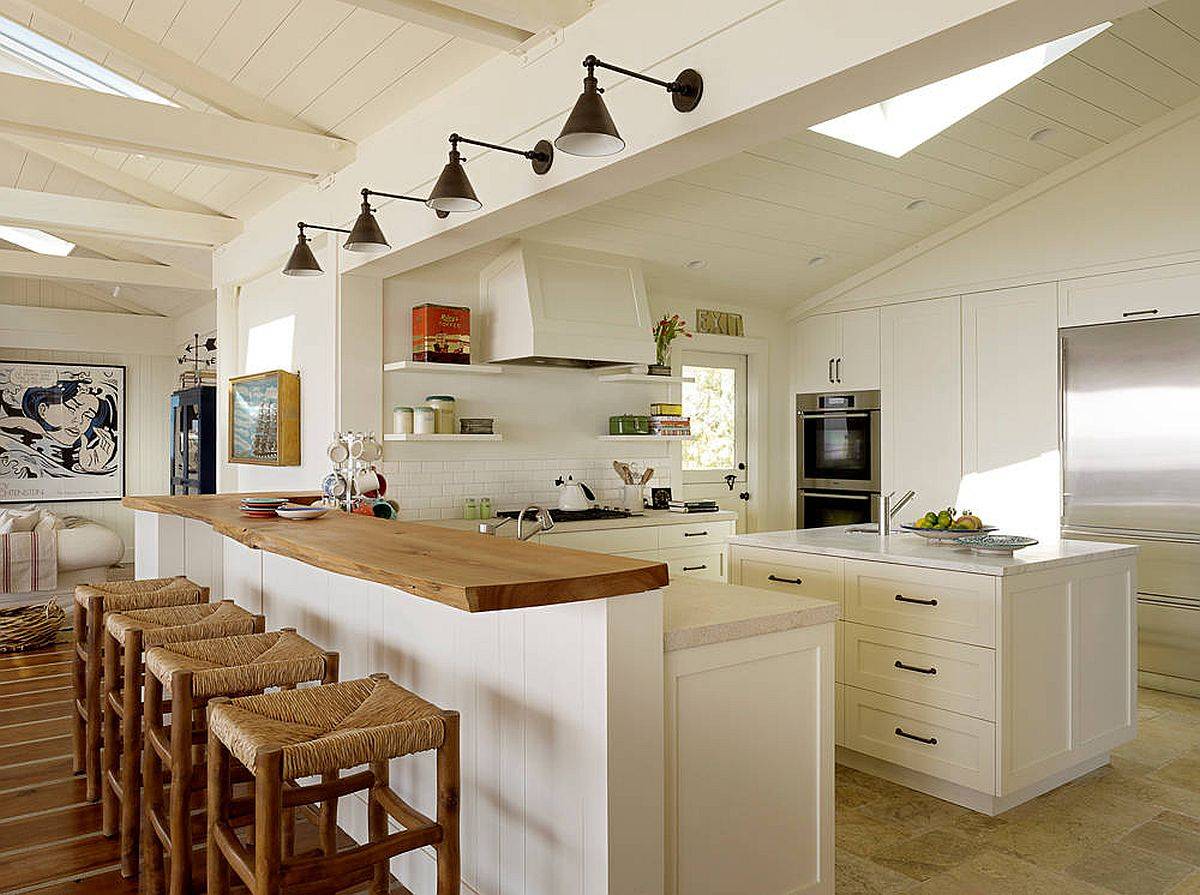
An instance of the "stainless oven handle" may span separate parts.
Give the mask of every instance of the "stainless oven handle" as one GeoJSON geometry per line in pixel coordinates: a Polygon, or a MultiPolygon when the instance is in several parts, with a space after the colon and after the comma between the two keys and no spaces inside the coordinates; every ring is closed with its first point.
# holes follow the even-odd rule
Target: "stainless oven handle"
{"type": "Polygon", "coordinates": [[[822,492],[807,490],[802,491],[803,497],[823,497],[840,499],[844,500],[867,501],[871,500],[872,495],[868,494],[851,494],[836,492],[822,492]]]}
{"type": "Polygon", "coordinates": [[[837,418],[869,418],[872,413],[863,411],[861,412],[801,412],[800,416],[803,420],[837,418]]]}

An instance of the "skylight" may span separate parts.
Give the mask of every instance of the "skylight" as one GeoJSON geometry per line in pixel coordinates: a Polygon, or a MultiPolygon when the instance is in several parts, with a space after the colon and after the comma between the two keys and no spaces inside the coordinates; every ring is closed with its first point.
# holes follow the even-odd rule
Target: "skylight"
{"type": "Polygon", "coordinates": [[[174,102],[111,70],[7,18],[0,16],[0,50],[7,51],[35,69],[48,75],[48,79],[96,91],[169,106],[177,106],[174,102]]]}
{"type": "Polygon", "coordinates": [[[67,256],[75,248],[75,244],[40,230],[0,225],[0,239],[40,254],[59,256],[67,256]]]}
{"type": "Polygon", "coordinates": [[[811,127],[813,131],[898,158],[941,132],[1110,27],[1110,21],[1095,26],[913,90],[811,127]]]}

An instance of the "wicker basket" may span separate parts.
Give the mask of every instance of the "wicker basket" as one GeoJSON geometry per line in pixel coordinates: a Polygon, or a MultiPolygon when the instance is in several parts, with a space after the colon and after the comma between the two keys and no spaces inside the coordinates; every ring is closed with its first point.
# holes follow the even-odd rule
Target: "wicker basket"
{"type": "Polygon", "coordinates": [[[65,612],[52,600],[46,604],[4,608],[0,608],[0,653],[23,651],[48,646],[54,643],[58,632],[65,622],[65,612]]]}

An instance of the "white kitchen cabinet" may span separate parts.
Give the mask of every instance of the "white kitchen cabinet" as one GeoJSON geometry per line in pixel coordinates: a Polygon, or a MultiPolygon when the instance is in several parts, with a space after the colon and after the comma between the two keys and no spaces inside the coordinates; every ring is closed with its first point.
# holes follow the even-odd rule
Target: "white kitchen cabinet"
{"type": "Polygon", "coordinates": [[[559,531],[543,532],[537,536],[540,543],[595,552],[608,553],[666,563],[671,578],[694,577],[723,581],[727,580],[725,541],[735,533],[735,519],[706,519],[701,517],[693,521],[666,524],[624,525],[617,527],[580,531],[559,531]]]}
{"type": "Polygon", "coordinates": [[[878,388],[880,372],[879,354],[880,326],[880,313],[877,307],[861,310],[815,316],[805,319],[798,325],[797,348],[799,359],[799,386],[802,391],[828,391],[832,388],[854,391],[878,388]]]}
{"type": "Polygon", "coordinates": [[[1059,324],[1065,327],[1114,322],[1124,322],[1200,313],[1200,261],[1061,281],[1058,286],[1059,324]]]}
{"type": "Polygon", "coordinates": [[[1058,451],[1058,407],[1059,397],[1057,323],[1058,308],[1055,284],[1047,283],[962,296],[963,396],[963,477],[957,504],[960,509],[971,508],[985,514],[986,521],[1008,531],[1048,538],[1057,534],[1060,516],[1060,477],[1058,451]]]}
{"type": "Polygon", "coordinates": [[[954,505],[962,470],[962,385],[960,297],[954,296],[937,299],[891,305],[881,309],[881,339],[882,467],[883,491],[914,489],[917,493],[917,507],[937,508],[954,505]]]}

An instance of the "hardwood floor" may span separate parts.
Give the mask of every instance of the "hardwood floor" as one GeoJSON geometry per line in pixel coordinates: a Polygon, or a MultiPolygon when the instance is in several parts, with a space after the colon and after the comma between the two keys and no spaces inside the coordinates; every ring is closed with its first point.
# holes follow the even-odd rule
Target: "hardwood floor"
{"type": "MultiPolygon", "coordinates": [[[[84,802],[84,780],[71,774],[69,648],[64,644],[56,648],[13,656],[0,656],[0,895],[132,895],[138,891],[136,880],[127,882],[119,874],[119,843],[100,834],[100,805],[84,802]]],[[[303,820],[297,822],[297,846],[301,851],[317,844],[315,829],[303,820]]],[[[197,892],[203,892],[204,860],[197,862],[197,892]]],[[[394,884],[394,893],[408,892],[400,884],[394,884]]]]}

